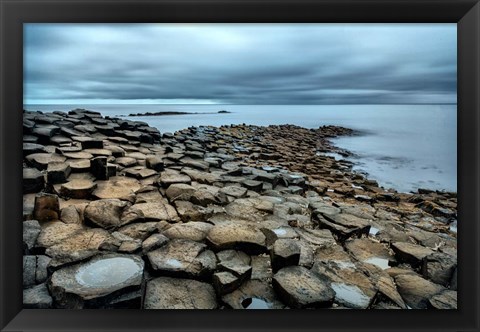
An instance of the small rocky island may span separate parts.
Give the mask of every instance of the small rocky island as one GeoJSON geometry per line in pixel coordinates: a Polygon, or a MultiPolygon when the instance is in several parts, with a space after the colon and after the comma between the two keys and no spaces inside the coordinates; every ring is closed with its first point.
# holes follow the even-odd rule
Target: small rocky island
{"type": "Polygon", "coordinates": [[[136,113],[132,113],[128,115],[129,117],[144,116],[159,116],[180,115],[188,115],[209,114],[226,114],[231,113],[231,112],[224,110],[220,110],[222,111],[214,112],[194,112],[174,111],[166,111],[154,112],[136,113]]]}
{"type": "Polygon", "coordinates": [[[457,307],[457,246],[456,233],[457,193],[420,190],[416,193],[400,193],[382,188],[374,181],[353,172],[351,163],[324,155],[332,152],[345,154],[330,143],[330,137],[355,134],[349,129],[331,126],[309,129],[288,125],[263,127],[244,125],[218,127],[193,127],[174,133],[162,133],[142,122],[102,117],[100,113],[79,109],[64,113],[24,112],[23,129],[23,266],[24,308],[250,309],[316,308],[391,309],[453,309],[457,307]]]}

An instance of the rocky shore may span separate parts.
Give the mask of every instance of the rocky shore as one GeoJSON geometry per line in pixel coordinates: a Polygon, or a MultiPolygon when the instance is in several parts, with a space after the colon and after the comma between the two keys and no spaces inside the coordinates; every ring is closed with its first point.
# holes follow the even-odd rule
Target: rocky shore
{"type": "Polygon", "coordinates": [[[24,112],[23,135],[23,249],[24,308],[258,309],[307,308],[356,309],[453,309],[457,307],[457,285],[456,194],[426,190],[408,194],[383,189],[374,181],[353,172],[349,162],[328,157],[329,153],[349,154],[330,144],[331,137],[355,134],[351,129],[329,126],[312,130],[289,125],[262,127],[244,125],[190,128],[174,133],[162,133],[142,122],[102,117],[98,112],[75,110],[66,113],[24,112]]]}

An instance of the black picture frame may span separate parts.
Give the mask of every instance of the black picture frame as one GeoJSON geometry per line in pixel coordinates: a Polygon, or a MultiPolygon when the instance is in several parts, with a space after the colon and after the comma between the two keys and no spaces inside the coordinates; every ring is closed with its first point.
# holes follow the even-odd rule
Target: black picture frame
{"type": "Polygon", "coordinates": [[[0,197],[0,265],[0,326],[3,331],[184,331],[203,330],[214,331],[237,330],[260,331],[278,330],[361,331],[479,331],[479,325],[479,221],[479,187],[480,53],[480,3],[476,0],[331,0],[324,1],[288,0],[239,1],[213,0],[124,1],[89,0],[0,0],[1,44],[0,180],[1,190],[0,197]],[[21,239],[22,201],[21,184],[22,154],[23,60],[22,24],[41,22],[94,22],[98,23],[121,22],[335,22],[347,23],[368,22],[388,23],[407,22],[413,23],[454,22],[458,27],[458,197],[459,310],[438,311],[413,310],[365,311],[350,310],[230,311],[173,310],[161,311],[132,310],[58,310],[22,309],[22,257],[21,239]]]}

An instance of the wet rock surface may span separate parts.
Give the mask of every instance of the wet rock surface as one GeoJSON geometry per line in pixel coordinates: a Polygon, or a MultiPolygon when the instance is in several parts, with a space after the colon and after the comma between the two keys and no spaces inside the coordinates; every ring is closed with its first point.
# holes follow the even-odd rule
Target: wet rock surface
{"type": "Polygon", "coordinates": [[[327,152],[350,154],[333,146],[329,138],[355,134],[349,129],[331,126],[309,129],[288,125],[263,127],[243,125],[216,127],[191,127],[172,134],[163,134],[141,122],[112,118],[87,110],[74,110],[67,113],[43,114],[39,112],[24,112],[23,228],[24,308],[102,308],[197,309],[233,308],[237,309],[326,308],[378,309],[383,308],[453,309],[457,307],[457,275],[456,194],[426,190],[415,193],[400,193],[379,187],[376,182],[353,172],[351,162],[328,157],[327,152]]]}

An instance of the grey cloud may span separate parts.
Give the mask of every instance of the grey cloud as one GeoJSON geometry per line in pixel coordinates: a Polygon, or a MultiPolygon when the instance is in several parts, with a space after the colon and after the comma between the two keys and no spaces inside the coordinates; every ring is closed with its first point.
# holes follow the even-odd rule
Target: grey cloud
{"type": "Polygon", "coordinates": [[[25,101],[88,99],[112,99],[122,101],[136,99],[174,100],[179,99],[211,100],[221,103],[252,104],[392,103],[431,103],[456,102],[456,28],[455,24],[419,25],[313,25],[214,25],[139,24],[135,25],[99,24],[27,24],[25,30],[25,54],[24,73],[25,101]]]}

